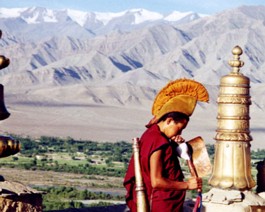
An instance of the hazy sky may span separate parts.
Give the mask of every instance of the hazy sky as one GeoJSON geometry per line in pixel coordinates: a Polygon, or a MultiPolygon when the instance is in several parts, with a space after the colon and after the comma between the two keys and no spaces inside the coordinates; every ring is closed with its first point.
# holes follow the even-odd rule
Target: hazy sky
{"type": "Polygon", "coordinates": [[[143,8],[148,10],[155,11],[162,13],[168,13],[174,11],[186,12],[191,11],[198,12],[196,13],[213,14],[222,11],[226,9],[234,8],[243,5],[265,5],[265,0],[0,0],[0,7],[12,8],[13,7],[22,7],[37,6],[46,7],[52,9],[63,9],[68,8],[85,11],[106,12],[118,12],[134,8],[143,8]]]}

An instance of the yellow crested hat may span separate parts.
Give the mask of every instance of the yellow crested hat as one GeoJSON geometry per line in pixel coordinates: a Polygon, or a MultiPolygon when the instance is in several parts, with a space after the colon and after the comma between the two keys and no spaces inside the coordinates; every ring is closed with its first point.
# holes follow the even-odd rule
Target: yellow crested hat
{"type": "Polygon", "coordinates": [[[160,119],[164,115],[170,112],[180,112],[186,114],[187,116],[191,116],[196,106],[197,101],[208,102],[209,100],[209,96],[207,91],[205,87],[200,83],[196,81],[188,79],[177,79],[177,80],[169,82],[157,95],[154,101],[152,109],[152,113],[156,121],[160,119]]]}

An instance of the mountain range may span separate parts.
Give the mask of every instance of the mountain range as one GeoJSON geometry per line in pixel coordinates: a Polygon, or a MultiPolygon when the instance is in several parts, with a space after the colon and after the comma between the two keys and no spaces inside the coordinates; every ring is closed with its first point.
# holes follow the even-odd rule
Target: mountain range
{"type": "MultiPolygon", "coordinates": [[[[112,31],[130,31],[133,29],[152,24],[172,22],[179,23],[187,23],[193,20],[195,20],[205,15],[190,12],[182,13],[175,11],[169,14],[165,15],[155,12],[148,11],[144,9],[133,9],[124,11],[117,13],[86,12],[68,9],[62,10],[53,10],[45,8],[35,7],[29,8],[16,8],[10,9],[4,8],[0,8],[0,17],[7,29],[18,36],[18,31],[25,27],[28,29],[23,31],[23,38],[30,41],[34,40],[34,36],[30,33],[45,27],[49,27],[50,29],[44,29],[45,38],[56,36],[59,30],[62,33],[76,38],[93,37],[102,34],[108,34],[112,31]],[[10,26],[10,23],[15,24],[21,28],[14,30],[14,26],[10,26]],[[74,33],[74,29],[80,31],[81,37],[79,33],[74,33]]],[[[43,38],[43,36],[40,37],[40,33],[34,33],[37,39],[43,38]]]]}
{"type": "MultiPolygon", "coordinates": [[[[244,50],[240,58],[245,63],[240,72],[250,78],[251,84],[252,109],[253,117],[264,117],[265,101],[262,97],[265,93],[265,57],[263,53],[265,49],[265,6],[242,6],[211,15],[200,14],[192,12],[183,13],[175,11],[170,14],[165,15],[143,9],[136,9],[113,13],[86,12],[67,9],[63,10],[54,10],[36,7],[28,8],[0,8],[0,28],[3,34],[0,44],[1,54],[10,59],[11,63],[8,67],[0,71],[0,79],[5,88],[6,101],[15,114],[19,114],[22,107],[31,107],[32,111],[38,107],[54,107],[63,109],[70,106],[87,107],[93,105],[93,114],[99,107],[102,115],[102,107],[124,110],[129,113],[133,110],[145,111],[147,115],[143,117],[134,117],[137,112],[129,119],[134,118],[141,123],[135,127],[137,134],[150,115],[150,108],[157,91],[169,81],[178,78],[189,78],[197,80],[204,84],[208,89],[210,94],[210,104],[206,106],[199,104],[198,114],[208,113],[213,114],[208,125],[214,130],[213,122],[216,116],[218,89],[220,78],[232,70],[227,61],[233,59],[232,50],[237,44],[244,50]]],[[[133,124],[129,122],[124,125],[119,122],[123,117],[118,120],[117,115],[115,120],[110,119],[105,129],[117,129],[124,128],[124,134],[133,124]]],[[[253,132],[264,132],[262,121],[258,120],[253,127],[253,132]]],[[[15,119],[5,126],[3,122],[2,130],[11,131],[15,119]]],[[[90,114],[89,119],[96,121],[98,120],[90,114]]],[[[113,136],[113,140],[120,138],[113,136]]]]}

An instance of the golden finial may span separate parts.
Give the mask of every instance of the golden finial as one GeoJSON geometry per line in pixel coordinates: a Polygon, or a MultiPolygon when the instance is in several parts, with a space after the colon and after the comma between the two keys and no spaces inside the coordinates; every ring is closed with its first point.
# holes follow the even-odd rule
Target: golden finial
{"type": "Polygon", "coordinates": [[[229,65],[233,68],[231,73],[235,74],[239,74],[240,67],[241,68],[244,64],[244,62],[240,60],[240,55],[242,55],[243,51],[240,46],[235,46],[232,51],[233,56],[233,60],[229,60],[229,65]]]}
{"type": "MultiPolygon", "coordinates": [[[[3,55],[0,55],[0,69],[6,68],[10,63],[10,60],[3,55]]],[[[0,29],[0,40],[2,36],[2,31],[0,29]]]]}

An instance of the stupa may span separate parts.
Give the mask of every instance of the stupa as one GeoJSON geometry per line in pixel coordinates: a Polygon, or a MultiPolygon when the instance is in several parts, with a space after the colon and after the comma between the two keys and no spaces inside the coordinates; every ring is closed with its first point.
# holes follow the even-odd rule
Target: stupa
{"type": "Polygon", "coordinates": [[[229,65],[232,67],[232,71],[228,75],[221,77],[220,84],[219,95],[217,100],[218,106],[218,110],[217,119],[218,125],[215,138],[215,153],[213,171],[209,181],[212,188],[209,192],[203,195],[203,211],[226,212],[260,211],[265,211],[265,200],[260,193],[253,191],[253,189],[256,185],[251,173],[251,144],[252,138],[250,134],[249,123],[250,119],[249,112],[249,108],[251,104],[250,89],[250,82],[249,78],[240,73],[240,69],[245,63],[239,59],[243,52],[239,46],[235,46],[232,51],[233,59],[229,61],[229,65]]]}

